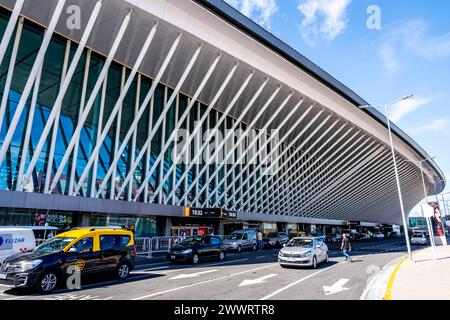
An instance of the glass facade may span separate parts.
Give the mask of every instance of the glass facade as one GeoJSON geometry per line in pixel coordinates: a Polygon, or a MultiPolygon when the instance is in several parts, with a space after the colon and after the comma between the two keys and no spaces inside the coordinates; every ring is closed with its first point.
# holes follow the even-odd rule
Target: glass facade
{"type": "MultiPolygon", "coordinates": [[[[146,141],[161,116],[173,90],[161,84],[157,86],[153,96],[140,119],[131,139],[126,142],[126,146],[117,163],[113,164],[116,155],[131,127],[136,115],[152,84],[152,79],[140,74],[135,77],[107,134],[96,157],[94,151],[126,82],[131,72],[129,68],[113,62],[109,68],[101,89],[97,94],[77,140],[73,151],[67,151],[105,62],[104,57],[85,48],[63,100],[61,111],[50,131],[28,182],[20,187],[19,177],[30,170],[29,166],[59,92],[62,81],[72,60],[78,45],[58,35],[54,35],[45,56],[41,74],[30,95],[7,151],[7,155],[0,168],[0,190],[24,190],[30,192],[74,195],[75,189],[91,157],[95,159],[77,195],[84,197],[95,197],[143,202],[150,202],[187,205],[198,196],[198,203],[208,207],[222,207],[225,203],[223,195],[226,189],[230,196],[255,169],[252,164],[243,172],[243,165],[238,165],[232,174],[221,184],[232,164],[223,166],[205,188],[206,181],[214,174],[218,164],[214,162],[199,175],[205,165],[204,159],[193,165],[177,163],[174,170],[170,171],[174,159],[172,155],[182,138],[168,140],[192,100],[180,92],[163,118],[147,150],[143,150],[146,141]],[[48,191],[60,166],[63,171],[54,189],[48,191]],[[129,172],[141,153],[145,154],[136,165],[133,173],[129,172]],[[109,171],[111,171],[103,189],[98,192],[109,171]],[[146,182],[145,178],[152,167],[154,172],[146,182]],[[152,195],[159,187],[162,191],[153,199],[152,195]],[[68,160],[62,167],[62,161],[67,152],[68,160]],[[161,162],[155,163],[165,148],[161,162]],[[196,180],[197,186],[185,194],[196,180]],[[242,172],[242,178],[229,187],[242,172]],[[132,179],[124,185],[129,173],[132,179]],[[188,167],[190,171],[181,179],[188,167]],[[27,128],[31,134],[27,136],[27,128]]],[[[0,69],[0,98],[5,101],[5,114],[1,120],[0,147],[3,143],[44,36],[44,28],[25,19],[13,68],[8,68],[12,53],[12,40],[0,69]],[[5,85],[8,73],[12,73],[11,89],[5,93],[5,85]]],[[[192,134],[197,123],[206,114],[207,106],[196,101],[180,128],[192,134]]],[[[198,134],[203,144],[207,129],[214,128],[222,116],[222,112],[212,109],[198,134]]],[[[217,128],[223,138],[236,120],[228,116],[217,128]]],[[[0,9],[0,37],[4,33],[10,13],[0,9]]],[[[211,138],[207,151],[212,155],[214,144],[220,143],[218,136],[211,138]]],[[[251,196],[241,190],[238,194],[245,203],[251,196]]],[[[190,159],[195,158],[195,143],[190,144],[190,159]]],[[[256,176],[246,182],[249,187],[255,182],[256,176]]],[[[262,192],[257,186],[252,195],[262,192]]],[[[240,150],[236,149],[234,159],[238,158],[240,150]]],[[[245,130],[247,125],[241,124],[241,129],[245,130]]]]}

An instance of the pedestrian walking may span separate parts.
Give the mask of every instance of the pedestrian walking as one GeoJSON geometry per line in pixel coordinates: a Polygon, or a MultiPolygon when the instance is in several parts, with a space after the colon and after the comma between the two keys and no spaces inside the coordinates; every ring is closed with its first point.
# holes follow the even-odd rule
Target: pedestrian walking
{"type": "Polygon", "coordinates": [[[342,250],[345,257],[345,261],[349,261],[353,263],[352,258],[349,254],[350,251],[351,253],[351,245],[347,235],[345,234],[343,234],[343,236],[341,246],[341,250],[342,250]]]}
{"type": "Polygon", "coordinates": [[[257,236],[257,241],[258,251],[262,252],[264,247],[263,236],[262,232],[259,230],[258,229],[257,236]]]}

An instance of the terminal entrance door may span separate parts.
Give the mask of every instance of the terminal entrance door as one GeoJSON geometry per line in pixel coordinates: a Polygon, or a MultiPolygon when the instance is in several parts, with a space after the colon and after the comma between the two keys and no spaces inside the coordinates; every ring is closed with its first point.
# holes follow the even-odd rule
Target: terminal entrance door
{"type": "Polygon", "coordinates": [[[213,228],[212,227],[202,226],[173,226],[171,229],[171,235],[174,236],[184,236],[188,237],[200,235],[198,236],[204,236],[212,233],[213,232],[213,228]]]}

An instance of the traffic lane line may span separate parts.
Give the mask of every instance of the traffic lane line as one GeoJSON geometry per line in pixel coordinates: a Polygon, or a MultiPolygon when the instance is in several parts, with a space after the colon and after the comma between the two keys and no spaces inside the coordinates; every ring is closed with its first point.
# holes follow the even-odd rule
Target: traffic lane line
{"type": "MultiPolygon", "coordinates": [[[[188,270],[193,273],[200,270],[211,267],[247,261],[250,259],[246,258],[245,259],[231,260],[218,263],[213,263],[197,265],[192,268],[166,270],[171,266],[164,266],[143,270],[139,270],[131,272],[128,281],[114,280],[99,282],[83,285],[81,289],[73,291],[74,290],[64,289],[56,290],[53,294],[54,296],[72,293],[90,293],[93,295],[97,295],[103,291],[107,291],[111,289],[110,286],[114,286],[116,288],[126,286],[131,286],[135,285],[137,281],[150,281],[170,274],[178,272],[183,273],[188,273],[188,270]],[[154,275],[155,277],[148,278],[150,275],[154,275]]],[[[32,299],[41,299],[46,297],[38,294],[32,294],[27,296],[15,297],[15,299],[27,298],[28,297],[32,299]]],[[[129,289],[125,291],[129,294],[129,289]]]]}
{"type": "Polygon", "coordinates": [[[343,261],[343,259],[336,260],[340,263],[333,266],[332,270],[327,270],[307,279],[301,279],[300,284],[287,290],[279,292],[274,299],[289,300],[358,300],[372,274],[372,268],[377,267],[381,268],[386,262],[391,260],[397,253],[391,254],[367,255],[364,258],[355,256],[353,263],[343,261]],[[342,278],[349,279],[347,286],[349,289],[329,296],[325,295],[324,286],[331,286],[342,278]]]}
{"type": "MultiPolygon", "coordinates": [[[[297,269],[284,269],[276,262],[273,267],[253,271],[230,278],[223,278],[213,282],[203,283],[200,290],[196,287],[184,288],[183,290],[168,292],[162,296],[163,299],[172,300],[247,300],[251,299],[256,300],[262,295],[262,292],[271,292],[274,287],[284,284],[290,283],[292,278],[300,277],[298,275],[308,275],[315,271],[307,268],[297,269]],[[239,286],[246,280],[253,280],[267,277],[270,276],[265,282],[257,283],[243,287],[239,286]]],[[[155,299],[160,297],[152,297],[155,299]]]]}
{"type": "Polygon", "coordinates": [[[240,271],[236,273],[231,274],[219,277],[193,283],[186,285],[181,286],[158,292],[137,297],[132,299],[133,300],[142,300],[150,298],[157,296],[160,296],[165,294],[168,293],[198,286],[205,284],[222,280],[238,276],[256,271],[263,269],[267,269],[275,266],[279,264],[277,263],[274,263],[267,265],[256,268],[240,271]]]}
{"type": "Polygon", "coordinates": [[[267,300],[292,287],[302,282],[326,271],[336,266],[333,266],[335,265],[331,266],[313,273],[296,281],[273,292],[272,293],[261,298],[258,300],[263,300],[261,301],[267,300]]]}

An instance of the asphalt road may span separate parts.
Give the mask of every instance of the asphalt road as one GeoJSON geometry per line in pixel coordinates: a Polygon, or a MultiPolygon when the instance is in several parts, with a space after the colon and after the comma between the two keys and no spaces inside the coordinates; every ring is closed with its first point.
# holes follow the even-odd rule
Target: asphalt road
{"type": "Polygon", "coordinates": [[[282,269],[277,262],[277,249],[260,252],[229,253],[224,262],[210,261],[195,266],[189,265],[173,265],[162,260],[152,260],[140,258],[136,269],[127,281],[123,282],[109,278],[93,279],[83,285],[82,289],[74,291],[60,290],[48,295],[41,295],[21,290],[12,290],[0,284],[0,300],[144,300],[148,299],[181,300],[314,300],[343,299],[358,300],[372,277],[391,261],[404,255],[406,248],[403,241],[399,239],[387,239],[352,243],[354,263],[346,263],[337,245],[330,245],[330,264],[322,265],[317,269],[282,269]]]}

